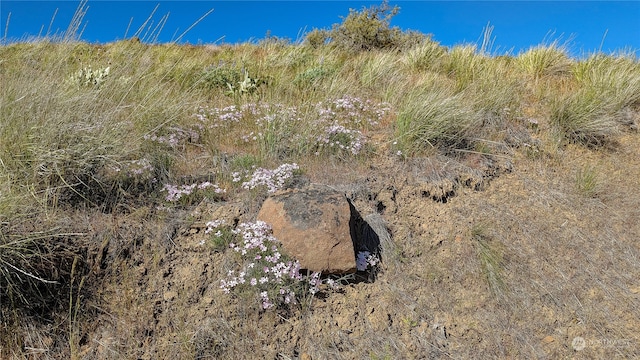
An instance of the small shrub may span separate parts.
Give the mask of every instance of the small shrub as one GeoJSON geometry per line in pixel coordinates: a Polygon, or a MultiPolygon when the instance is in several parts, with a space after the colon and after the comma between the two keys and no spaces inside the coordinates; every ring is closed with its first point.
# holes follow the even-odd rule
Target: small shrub
{"type": "Polygon", "coordinates": [[[306,35],[305,42],[310,46],[314,48],[318,48],[326,44],[327,40],[328,40],[330,35],[327,30],[314,29],[306,35]]]}
{"type": "Polygon", "coordinates": [[[237,68],[235,64],[228,64],[222,61],[220,61],[218,65],[211,66],[205,69],[199,82],[202,86],[208,89],[221,89],[226,90],[228,85],[226,84],[236,84],[243,80],[243,73],[241,69],[237,68]]]}
{"type": "Polygon", "coordinates": [[[232,169],[237,170],[241,170],[245,171],[254,168],[259,164],[259,160],[254,156],[250,154],[242,154],[232,158],[230,161],[230,165],[232,169]]]}
{"type": "Polygon", "coordinates": [[[330,76],[335,72],[330,69],[323,66],[318,66],[307,69],[296,76],[293,81],[295,85],[302,86],[314,86],[324,79],[328,78],[330,76]]]}
{"type": "Polygon", "coordinates": [[[395,48],[399,49],[408,48],[423,41],[425,38],[423,34],[415,32],[410,32],[404,33],[397,27],[390,27],[390,19],[400,11],[398,6],[391,7],[386,0],[379,5],[376,5],[357,11],[351,8],[348,16],[344,18],[342,24],[335,24],[329,34],[332,43],[343,49],[353,51],[367,51],[377,49],[390,49],[395,48]]]}
{"type": "Polygon", "coordinates": [[[69,82],[79,87],[89,87],[87,86],[99,87],[102,85],[109,75],[110,71],[110,67],[103,68],[95,71],[90,67],[79,70],[76,74],[70,75],[69,82]]]}

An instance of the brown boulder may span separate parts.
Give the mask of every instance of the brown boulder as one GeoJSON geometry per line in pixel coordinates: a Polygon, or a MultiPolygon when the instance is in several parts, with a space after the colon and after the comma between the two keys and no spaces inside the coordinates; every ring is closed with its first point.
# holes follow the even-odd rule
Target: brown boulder
{"type": "Polygon", "coordinates": [[[279,192],[268,198],[264,203],[258,215],[258,220],[264,221],[272,227],[274,236],[281,242],[287,254],[300,261],[301,268],[328,274],[345,273],[354,272],[356,268],[354,247],[350,229],[351,210],[350,205],[345,195],[326,186],[315,185],[302,189],[295,189],[279,192]]]}

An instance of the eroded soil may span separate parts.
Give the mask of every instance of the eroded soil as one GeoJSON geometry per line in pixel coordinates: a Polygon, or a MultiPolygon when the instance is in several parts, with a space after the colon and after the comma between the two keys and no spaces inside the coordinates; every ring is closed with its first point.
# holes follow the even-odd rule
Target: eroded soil
{"type": "MultiPolygon", "coordinates": [[[[232,223],[253,220],[260,205],[240,196],[227,202],[203,202],[194,211],[166,211],[144,206],[124,215],[102,214],[85,215],[95,234],[94,266],[87,284],[92,290],[80,304],[80,314],[74,323],[83,359],[256,358],[279,359],[448,358],[632,358],[640,356],[640,182],[640,140],[636,133],[623,136],[616,150],[593,150],[569,146],[550,156],[492,156],[473,154],[452,158],[434,156],[406,161],[386,160],[357,167],[337,162],[307,173],[307,182],[328,184],[346,193],[364,218],[383,219],[392,238],[384,243],[382,270],[373,282],[357,282],[313,299],[310,305],[289,313],[260,311],[253,299],[236,298],[223,294],[218,285],[231,265],[225,251],[203,245],[205,222],[223,218],[232,223]],[[584,195],[576,184],[577,172],[586,168],[593,169],[599,182],[594,192],[584,195]]],[[[24,342],[31,349],[46,349],[33,357],[64,357],[66,350],[57,351],[41,328],[24,342]]]]}

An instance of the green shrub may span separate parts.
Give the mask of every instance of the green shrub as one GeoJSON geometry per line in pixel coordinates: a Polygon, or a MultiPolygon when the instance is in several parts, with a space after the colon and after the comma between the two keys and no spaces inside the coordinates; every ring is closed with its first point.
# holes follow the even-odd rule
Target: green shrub
{"type": "Polygon", "coordinates": [[[318,66],[314,67],[311,67],[300,73],[294,78],[294,83],[299,86],[305,87],[306,86],[314,86],[318,84],[318,83],[332,75],[334,71],[324,66],[318,66]]]}
{"type": "Polygon", "coordinates": [[[214,89],[216,88],[225,90],[228,89],[228,84],[235,85],[242,81],[244,76],[242,69],[236,67],[235,64],[227,64],[222,62],[217,65],[212,66],[204,70],[201,78],[199,81],[202,86],[208,89],[214,89]]]}
{"type": "Polygon", "coordinates": [[[319,48],[324,45],[325,45],[330,36],[327,30],[314,29],[307,34],[305,39],[305,43],[314,48],[319,48]]]}
{"type": "MultiPolygon", "coordinates": [[[[339,24],[334,24],[332,30],[328,33],[332,43],[343,49],[353,51],[365,51],[377,49],[390,49],[394,48],[405,49],[420,43],[425,39],[424,35],[418,32],[403,32],[397,27],[390,27],[390,19],[400,11],[398,6],[391,7],[386,0],[382,4],[364,8],[360,12],[350,8],[349,15],[339,24]]],[[[321,39],[323,34],[317,31],[313,36],[316,43],[321,39]]]]}

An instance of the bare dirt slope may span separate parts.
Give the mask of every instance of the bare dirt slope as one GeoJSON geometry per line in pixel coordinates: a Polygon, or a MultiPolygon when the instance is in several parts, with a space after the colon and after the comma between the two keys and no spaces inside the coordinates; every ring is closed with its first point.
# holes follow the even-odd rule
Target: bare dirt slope
{"type": "MultiPolygon", "coordinates": [[[[477,358],[632,358],[640,356],[640,191],[640,145],[637,133],[622,137],[616,151],[594,150],[568,146],[552,156],[501,158],[473,154],[461,158],[429,157],[405,162],[372,164],[358,170],[341,163],[308,172],[309,181],[327,183],[345,192],[365,217],[384,219],[392,236],[384,244],[383,267],[374,282],[355,282],[335,292],[323,292],[300,309],[287,313],[259,310],[252,299],[239,299],[221,293],[219,283],[229,265],[225,252],[205,246],[204,222],[217,218],[242,221],[254,218],[257,205],[246,199],[220,203],[203,203],[190,213],[171,212],[158,222],[158,209],[140,208],[127,215],[93,215],[84,219],[94,227],[97,247],[91,296],[83,300],[75,326],[84,359],[251,358],[284,359],[477,358]],[[579,180],[586,170],[597,179],[595,187],[586,189],[579,180]]],[[[54,358],[67,351],[55,352],[47,335],[28,337],[26,345],[34,349],[50,348],[46,355],[54,358]]]]}

